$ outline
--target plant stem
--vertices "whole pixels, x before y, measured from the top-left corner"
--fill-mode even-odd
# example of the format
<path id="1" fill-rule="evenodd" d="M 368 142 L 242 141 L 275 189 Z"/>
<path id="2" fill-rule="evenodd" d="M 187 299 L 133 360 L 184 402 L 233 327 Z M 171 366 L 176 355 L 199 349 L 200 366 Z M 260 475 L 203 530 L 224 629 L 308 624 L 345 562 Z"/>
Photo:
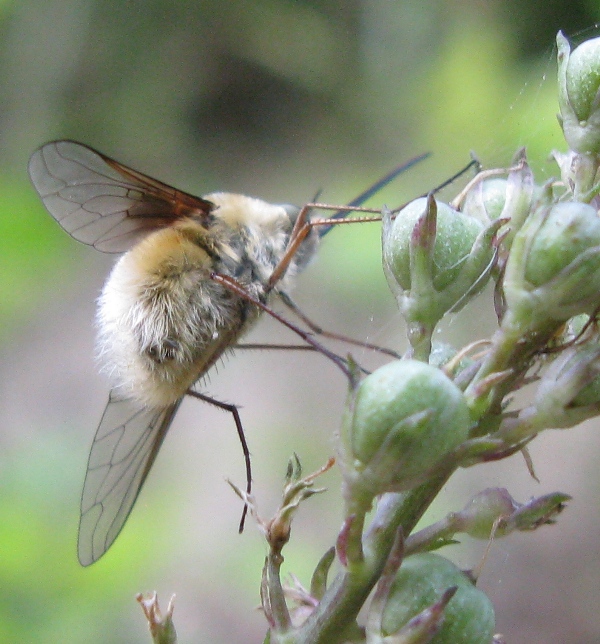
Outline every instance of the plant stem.
<path id="1" fill-rule="evenodd" d="M 336 644 L 344 641 L 346 629 L 351 626 L 371 591 L 379 579 L 387 561 L 399 528 L 408 536 L 454 470 L 453 467 L 440 473 L 423 485 L 407 492 L 399 493 L 388 493 L 380 497 L 374 517 L 363 538 L 364 560 L 359 564 L 351 565 L 337 576 L 327 590 L 318 607 L 297 632 L 284 640 L 288 644 Z"/>

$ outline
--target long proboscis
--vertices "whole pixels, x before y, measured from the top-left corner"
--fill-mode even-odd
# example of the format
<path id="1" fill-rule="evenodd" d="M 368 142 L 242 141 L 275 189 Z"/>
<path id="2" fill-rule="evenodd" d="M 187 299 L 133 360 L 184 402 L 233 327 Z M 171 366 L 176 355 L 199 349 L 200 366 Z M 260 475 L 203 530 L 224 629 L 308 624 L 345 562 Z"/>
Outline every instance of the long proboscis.
<path id="1" fill-rule="evenodd" d="M 353 200 L 342 210 L 337 211 L 334 215 L 328 218 L 328 220 L 337 220 L 345 218 L 352 210 L 353 207 L 360 207 L 368 199 L 382 189 L 392 181 L 400 174 L 414 165 L 428 157 L 430 153 L 424 153 L 400 165 L 370 187 Z M 481 165 L 477 158 L 473 157 L 467 165 L 429 192 L 420 196 L 425 197 L 429 194 L 435 194 L 454 182 L 463 175 L 470 169 L 475 167 L 479 172 Z M 320 238 L 332 228 L 333 224 L 329 225 L 325 224 L 319 232 Z M 390 212 L 395 216 L 407 203 L 395 208 Z"/>
<path id="2" fill-rule="evenodd" d="M 427 152 L 417 156 L 399 165 L 375 183 L 368 188 L 347 204 L 348 208 L 343 210 L 338 211 L 332 215 L 329 219 L 338 219 L 345 218 L 351 211 L 351 207 L 359 207 L 371 197 L 381 190 L 401 174 L 431 155 Z M 329 231 L 334 226 L 325 226 L 318 231 L 321 237 Z"/>

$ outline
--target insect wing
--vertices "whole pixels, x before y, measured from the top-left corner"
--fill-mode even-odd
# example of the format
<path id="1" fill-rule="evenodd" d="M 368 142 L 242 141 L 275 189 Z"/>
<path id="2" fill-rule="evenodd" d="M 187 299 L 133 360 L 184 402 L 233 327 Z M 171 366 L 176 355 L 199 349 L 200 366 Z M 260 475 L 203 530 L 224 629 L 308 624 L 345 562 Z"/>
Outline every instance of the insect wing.
<path id="1" fill-rule="evenodd" d="M 103 555 L 119 534 L 132 508 L 157 454 L 181 401 L 163 409 L 141 409 L 130 400 L 121 398 L 112 391 L 91 448 L 82 497 L 78 544 L 79 562 L 84 566 L 90 565 Z"/>
<path id="2" fill-rule="evenodd" d="M 71 141 L 56 141 L 44 145 L 31 156 L 28 169 L 33 185 L 50 213 L 63 228 L 77 240 L 92 246 L 103 252 L 114 253 L 126 251 L 144 236 L 155 229 L 171 225 L 174 221 L 187 216 L 206 217 L 214 207 L 212 203 L 174 188 L 125 166 L 87 146 Z"/>

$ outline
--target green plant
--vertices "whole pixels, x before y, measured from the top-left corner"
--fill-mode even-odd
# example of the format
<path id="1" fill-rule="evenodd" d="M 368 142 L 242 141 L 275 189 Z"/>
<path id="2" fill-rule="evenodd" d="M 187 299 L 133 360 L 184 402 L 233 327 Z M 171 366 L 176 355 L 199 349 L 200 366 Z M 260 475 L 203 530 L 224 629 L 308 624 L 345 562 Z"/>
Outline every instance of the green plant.
<path id="1" fill-rule="evenodd" d="M 600 414 L 600 337 L 596 320 L 600 305 L 600 174 L 600 39 L 590 40 L 571 52 L 567 40 L 558 33 L 560 121 L 569 151 L 553 153 L 562 177 L 537 186 L 523 149 L 517 153 L 509 169 L 480 172 L 450 204 L 438 203 L 433 196 L 413 202 L 400 211 L 383 213 L 383 267 L 407 328 L 410 350 L 402 360 L 392 361 L 360 381 L 357 369 L 338 441 L 338 460 L 343 476 L 344 523 L 335 546 L 325 554 L 316 567 L 310 588 L 284 589 L 280 576 L 282 550 L 289 539 L 292 519 L 301 502 L 319 490 L 314 488 L 315 474 L 303 478 L 297 458 L 290 463 L 281 509 L 271 521 L 259 521 L 269 545 L 260 590 L 269 629 L 265 642 L 283 644 L 357 642 L 396 644 L 458 641 L 484 643 L 492 641 L 494 629 L 493 608 L 471 578 L 438 554 L 424 554 L 453 542 L 461 533 L 482 539 L 499 538 L 517 530 L 531 530 L 553 521 L 570 497 L 559 492 L 519 504 L 503 489 L 488 489 L 476 494 L 464 508 L 415 533 L 415 526 L 449 477 L 459 468 L 504 458 L 522 450 L 527 459 L 527 444 L 548 428 L 569 428 Z M 459 350 L 435 345 L 431 337 L 444 314 L 468 307 L 475 297 L 490 296 L 484 286 L 494 281 L 493 300 L 499 326 L 491 338 L 481 339 Z M 534 392 L 529 402 L 520 407 L 514 401 L 515 393 L 526 386 Z M 342 570 L 329 582 L 328 573 L 336 557 Z M 364 624 L 357 616 L 372 593 Z M 237 490 L 254 511 L 253 499 Z"/>

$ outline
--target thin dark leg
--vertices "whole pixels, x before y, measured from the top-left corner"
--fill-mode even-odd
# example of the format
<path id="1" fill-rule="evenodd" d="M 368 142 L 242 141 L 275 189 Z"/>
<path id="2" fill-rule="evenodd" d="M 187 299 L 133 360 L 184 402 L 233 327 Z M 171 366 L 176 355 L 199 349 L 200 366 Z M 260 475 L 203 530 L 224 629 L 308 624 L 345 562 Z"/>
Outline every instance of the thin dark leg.
<path id="1" fill-rule="evenodd" d="M 310 351 L 314 352 L 317 351 L 315 347 L 311 346 L 303 345 L 279 344 L 265 343 L 239 343 L 234 346 L 234 349 L 261 350 L 282 350 L 305 351 Z"/>
<path id="2" fill-rule="evenodd" d="M 288 294 L 282 291 L 277 292 L 284 304 L 316 334 L 342 342 L 356 346 L 379 352 L 397 359 L 402 358 L 399 354 L 390 349 L 366 342 L 354 339 L 344 335 L 331 332 L 325 330 L 310 319 L 304 313 L 292 299 Z"/>
<path id="3" fill-rule="evenodd" d="M 350 368 L 347 361 L 317 342 L 310 334 L 287 320 L 268 306 L 250 295 L 246 291 L 235 279 L 229 276 L 217 273 L 211 273 L 210 278 L 265 312 L 298 335 L 311 346 L 335 363 L 349 380 L 352 386 L 356 386 L 357 375 L 355 370 Z"/>
<path id="4" fill-rule="evenodd" d="M 250 454 L 238 409 L 235 405 L 222 402 L 193 390 L 189 389 L 187 393 L 189 395 L 219 408 L 232 414 L 234 419 L 238 435 L 242 448 L 245 461 L 246 475 L 247 481 L 246 492 L 250 495 L 252 482 L 251 461 Z M 248 509 L 248 505 L 245 503 L 239 525 L 239 533 L 243 532 Z"/>

